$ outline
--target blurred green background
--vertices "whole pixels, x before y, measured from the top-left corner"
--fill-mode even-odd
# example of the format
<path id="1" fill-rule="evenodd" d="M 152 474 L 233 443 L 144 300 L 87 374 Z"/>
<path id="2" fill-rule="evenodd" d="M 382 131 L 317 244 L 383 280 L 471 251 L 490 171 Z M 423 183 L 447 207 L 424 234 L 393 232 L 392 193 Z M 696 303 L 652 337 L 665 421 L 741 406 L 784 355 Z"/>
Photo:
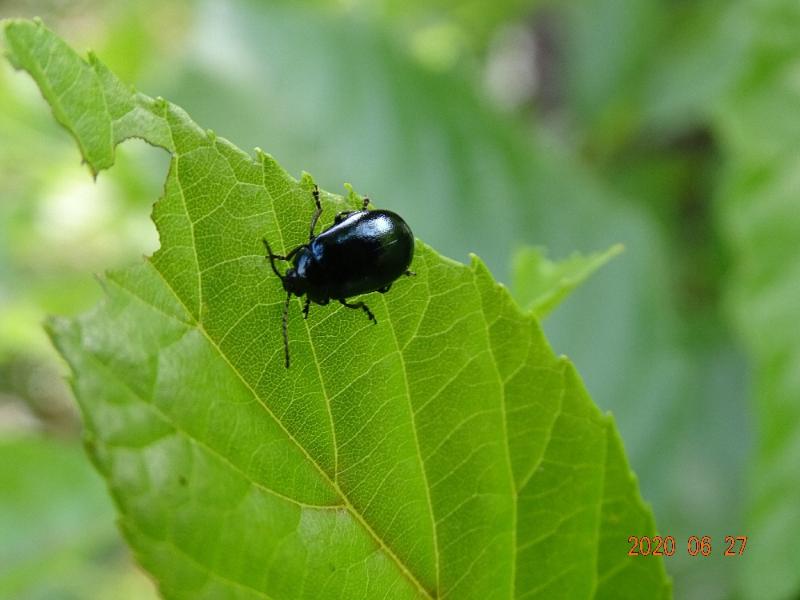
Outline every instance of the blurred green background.
<path id="1" fill-rule="evenodd" d="M 475 251 L 511 289 L 512 257 L 521 245 L 545 246 L 554 260 L 623 243 L 627 250 L 578 289 L 544 324 L 552 345 L 574 360 L 597 404 L 615 415 L 645 499 L 653 505 L 660 532 L 678 539 L 678 552 L 666 561 L 678 598 L 797 598 L 800 593 L 800 290 L 800 4 L 793 0 L 692 1 L 368 0 L 116 2 L 0 1 L 0 17 L 39 17 L 77 49 L 92 48 L 112 70 L 150 96 L 161 95 L 184 107 L 195 120 L 244 148 L 262 147 L 296 175 L 308 169 L 327 190 L 341 190 L 344 182 L 406 216 L 418 236 L 458 261 Z M 46 314 L 74 314 L 90 308 L 102 296 L 93 274 L 137 260 L 159 243 L 148 215 L 166 174 L 167 156 L 134 140 L 119 149 L 116 167 L 93 183 L 71 139 L 56 125 L 33 83 L 0 63 L 0 598 L 152 598 L 155 587 L 135 566 L 115 527 L 112 501 L 80 448 L 80 423 L 62 365 L 39 326 Z M 721 553 L 724 535 L 750 535 L 744 557 L 688 557 L 684 544 L 689 535 L 710 535 Z"/>

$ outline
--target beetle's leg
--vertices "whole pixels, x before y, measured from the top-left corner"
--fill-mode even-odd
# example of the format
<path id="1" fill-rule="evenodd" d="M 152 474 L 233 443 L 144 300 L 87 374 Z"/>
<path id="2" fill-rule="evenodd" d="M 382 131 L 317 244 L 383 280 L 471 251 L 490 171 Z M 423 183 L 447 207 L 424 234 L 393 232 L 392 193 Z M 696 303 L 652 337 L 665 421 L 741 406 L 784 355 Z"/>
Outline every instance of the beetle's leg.
<path id="1" fill-rule="evenodd" d="M 309 243 L 315 239 L 315 235 L 314 230 L 323 210 L 321 206 L 320 200 L 319 189 L 315 183 L 312 193 L 315 202 L 316 208 L 311 220 L 309 236 Z"/>
<path id="2" fill-rule="evenodd" d="M 364 311 L 367 315 L 370 320 L 375 324 L 377 324 L 377 321 L 374 315 L 371 311 L 366 305 L 363 301 L 361 301 L 351 304 L 340 298 L 339 302 L 344 306 L 353 309 L 360 309 Z"/>
<path id="3" fill-rule="evenodd" d="M 391 284 L 389 284 L 377 290 L 378 292 L 383 294 L 388 292 L 390 290 L 391 286 Z"/>
<path id="4" fill-rule="evenodd" d="M 416 272 L 414 272 L 410 270 L 406 270 L 404 274 L 407 276 L 415 276 L 417 275 Z"/>
<path id="5" fill-rule="evenodd" d="M 285 300 L 282 323 L 285 357 L 285 368 L 289 368 L 290 364 L 290 360 L 288 336 L 288 313 L 291 297 L 291 293 L 287 293 L 286 302 Z"/>
<path id="6" fill-rule="evenodd" d="M 311 301 L 310 298 L 306 297 L 304 306 L 303 311 L 304 319 L 307 319 L 308 317 L 309 310 Z"/>

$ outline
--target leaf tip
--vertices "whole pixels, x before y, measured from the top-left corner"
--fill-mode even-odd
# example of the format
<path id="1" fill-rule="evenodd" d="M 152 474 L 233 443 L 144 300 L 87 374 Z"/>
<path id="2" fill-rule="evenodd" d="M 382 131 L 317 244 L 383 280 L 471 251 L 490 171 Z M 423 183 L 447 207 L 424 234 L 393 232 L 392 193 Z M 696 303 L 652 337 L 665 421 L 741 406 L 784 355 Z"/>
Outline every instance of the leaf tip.
<path id="1" fill-rule="evenodd" d="M 256 148 L 256 152 L 257 158 L 261 164 L 262 169 L 266 172 L 271 172 L 276 171 L 281 174 L 283 171 L 281 167 L 270 153 L 265 152 L 260 148 Z"/>
<path id="2" fill-rule="evenodd" d="M 347 182 L 343 184 L 343 186 L 346 192 L 345 196 L 347 203 L 356 206 L 360 210 L 363 202 L 366 197 L 358 194 L 355 190 L 351 183 Z M 374 207 L 374 205 L 371 201 L 368 203 Z"/>
<path id="3" fill-rule="evenodd" d="M 301 171 L 300 183 L 301 185 L 310 187 L 314 185 L 314 180 L 311 174 L 306 171 Z"/>
<path id="4" fill-rule="evenodd" d="M 89 170 L 93 180 L 96 184 L 100 169 L 96 168 L 92 162 L 88 161 L 85 157 L 81 159 L 81 165 L 87 166 Z"/>
<path id="5" fill-rule="evenodd" d="M 624 253 L 626 249 L 624 243 L 615 243 L 603 252 L 599 252 L 595 254 L 598 268 L 606 264 L 616 257 Z"/>
<path id="6" fill-rule="evenodd" d="M 306 189 L 310 192 L 313 190 L 316 185 L 315 181 L 312 175 L 306 171 L 302 171 L 301 176 L 299 182 L 300 187 Z"/>
<path id="7" fill-rule="evenodd" d="M 43 320 L 42 327 L 51 342 L 57 349 L 59 348 L 58 339 L 64 335 L 68 330 L 71 322 L 67 317 L 50 315 Z"/>
<path id="8" fill-rule="evenodd" d="M 502 285 L 494 279 L 489 268 L 483 260 L 476 254 L 470 252 L 468 255 L 470 259 L 470 269 L 478 276 L 490 279 L 496 285 Z"/>

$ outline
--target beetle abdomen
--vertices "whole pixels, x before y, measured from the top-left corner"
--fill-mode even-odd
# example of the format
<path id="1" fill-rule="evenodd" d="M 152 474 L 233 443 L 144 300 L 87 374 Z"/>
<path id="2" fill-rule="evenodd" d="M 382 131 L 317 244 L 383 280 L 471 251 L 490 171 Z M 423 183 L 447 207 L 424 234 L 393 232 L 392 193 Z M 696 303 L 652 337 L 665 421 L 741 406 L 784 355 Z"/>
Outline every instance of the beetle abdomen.
<path id="1" fill-rule="evenodd" d="M 412 261 L 414 249 L 414 237 L 409 227 L 398 214 L 384 210 L 356 212 L 323 232 L 309 245 L 314 263 L 308 274 L 309 291 L 314 288 L 312 296 L 323 295 L 333 299 L 341 299 L 379 290 L 387 286 L 405 273 Z"/>

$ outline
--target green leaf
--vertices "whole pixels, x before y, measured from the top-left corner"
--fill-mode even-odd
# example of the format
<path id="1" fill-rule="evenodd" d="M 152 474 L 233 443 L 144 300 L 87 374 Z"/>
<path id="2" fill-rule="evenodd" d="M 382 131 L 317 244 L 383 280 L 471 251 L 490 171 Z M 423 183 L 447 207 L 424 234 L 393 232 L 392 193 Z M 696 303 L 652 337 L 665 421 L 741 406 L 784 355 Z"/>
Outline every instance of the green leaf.
<path id="1" fill-rule="evenodd" d="M 517 250 L 513 260 L 513 280 L 512 288 L 516 299 L 524 309 L 533 313 L 541 320 L 545 317 L 581 283 L 610 260 L 622 252 L 624 248 L 620 243 L 605 251 L 584 256 L 579 253 L 574 253 L 568 258 L 555 263 L 547 258 L 545 249 L 526 247 Z"/>
<path id="2" fill-rule="evenodd" d="M 105 302 L 76 320 L 56 319 L 49 324 L 54 341 L 72 367 L 74 388 L 84 414 L 87 444 L 118 505 L 121 525 L 143 566 L 152 573 L 165 597 L 341 598 L 402 598 L 621 597 L 647 588 L 655 598 L 670 595 L 661 560 L 628 558 L 627 535 L 654 533 L 652 516 L 641 500 L 613 424 L 589 399 L 571 363 L 552 354 L 533 316 L 524 315 L 477 257 L 469 267 L 446 259 L 418 241 L 413 267 L 418 276 L 398 282 L 389 294 L 366 297 L 379 321 L 377 328 L 344 307 L 315 307 L 305 322 L 294 300 L 288 325 L 293 367 L 283 368 L 281 325 L 283 292 L 263 257 L 262 236 L 283 252 L 304 240 L 311 211 L 311 177 L 294 180 L 266 153 L 252 157 L 194 124 L 180 108 L 126 88 L 93 56 L 87 64 L 41 24 L 15 20 L 4 29 L 12 62 L 32 75 L 60 121 L 75 137 L 94 173 L 112 164 L 114 145 L 131 135 L 169 150 L 172 160 L 164 191 L 153 212 L 162 247 L 141 265 L 107 274 Z M 324 222 L 336 211 L 359 205 L 353 192 L 344 198 L 323 192 Z"/>

